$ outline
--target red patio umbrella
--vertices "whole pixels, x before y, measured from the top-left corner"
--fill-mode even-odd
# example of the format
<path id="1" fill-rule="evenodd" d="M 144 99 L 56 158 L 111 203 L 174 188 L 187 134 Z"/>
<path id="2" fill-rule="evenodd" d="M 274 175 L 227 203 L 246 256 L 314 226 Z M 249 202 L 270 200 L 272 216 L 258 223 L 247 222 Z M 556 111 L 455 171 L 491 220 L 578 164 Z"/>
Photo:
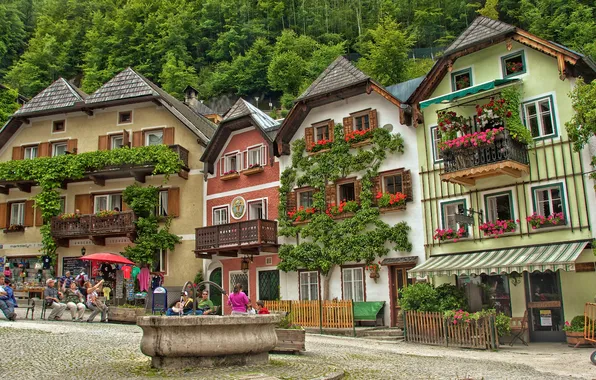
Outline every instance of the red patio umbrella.
<path id="1" fill-rule="evenodd" d="M 96 253 L 80 257 L 79 260 L 95 261 L 108 263 L 125 264 L 134 265 L 135 263 L 128 259 L 122 256 L 116 254 L 110 253 Z"/>

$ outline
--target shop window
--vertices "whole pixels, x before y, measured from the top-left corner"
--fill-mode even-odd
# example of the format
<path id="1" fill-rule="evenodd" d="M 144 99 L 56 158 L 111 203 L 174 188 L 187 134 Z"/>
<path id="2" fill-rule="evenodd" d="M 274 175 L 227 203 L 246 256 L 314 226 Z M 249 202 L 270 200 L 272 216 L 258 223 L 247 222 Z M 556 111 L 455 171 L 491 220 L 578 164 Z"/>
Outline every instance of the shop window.
<path id="1" fill-rule="evenodd" d="M 54 121 L 52 124 L 52 132 L 55 133 L 60 132 L 64 132 L 65 130 L 65 120 L 57 120 L 59 121 Z"/>
<path id="2" fill-rule="evenodd" d="M 266 219 L 266 205 L 265 200 L 257 200 L 259 201 L 254 201 L 248 202 L 248 219 L 251 220 Z"/>
<path id="3" fill-rule="evenodd" d="M 512 316 L 511 305 L 511 300 L 509 284 L 509 279 L 507 275 L 487 275 L 483 274 L 478 276 L 471 276 L 462 275 L 457 278 L 458 285 L 465 293 L 469 310 L 474 312 L 486 309 L 495 309 L 498 313 L 502 313 L 510 317 Z"/>
<path id="4" fill-rule="evenodd" d="M 33 159 L 37 158 L 38 154 L 38 146 L 31 146 L 29 147 L 24 147 L 24 159 Z"/>
<path id="5" fill-rule="evenodd" d="M 399 192 L 399 193 L 403 193 L 403 176 L 401 172 L 395 173 L 384 175 L 382 177 L 383 185 L 383 189 L 385 193 L 395 194 Z"/>
<path id="6" fill-rule="evenodd" d="M 346 183 L 338 185 L 339 202 L 338 203 L 342 201 L 353 201 L 356 199 L 355 196 L 355 183 L 353 182 L 349 182 L 351 183 Z"/>
<path id="7" fill-rule="evenodd" d="M 118 124 L 128 124 L 132 123 L 132 111 L 123 111 L 118 113 Z"/>
<path id="8" fill-rule="evenodd" d="M 323 140 L 329 140 L 330 138 L 329 131 L 329 127 L 328 122 L 324 124 L 319 126 L 315 126 L 315 134 L 316 140 L 317 142 Z"/>
<path id="9" fill-rule="evenodd" d="M 164 273 L 167 272 L 167 250 L 157 249 L 159 250 L 154 251 L 153 260 L 151 266 L 152 264 L 152 272 L 160 272 Z"/>
<path id="10" fill-rule="evenodd" d="M 25 203 L 26 202 L 20 202 L 16 203 L 11 203 L 10 206 L 10 224 L 11 226 L 16 225 L 20 226 L 24 225 Z"/>
<path id="11" fill-rule="evenodd" d="M 148 146 L 159 145 L 163 144 L 163 139 L 164 135 L 163 130 L 158 130 L 154 131 L 149 131 L 145 132 L 145 145 Z"/>
<path id="12" fill-rule="evenodd" d="M 300 292 L 300 300 L 319 300 L 319 275 L 317 271 L 308 271 L 306 272 L 300 272 L 299 280 Z"/>
<path id="13" fill-rule="evenodd" d="M 216 225 L 227 224 L 229 220 L 229 210 L 227 206 L 223 206 L 225 207 L 214 208 L 213 211 L 213 223 L 211 224 Z"/>
<path id="14" fill-rule="evenodd" d="M 530 129 L 532 136 L 536 139 L 551 137 L 557 137 L 557 130 L 555 121 L 552 96 L 548 97 L 539 99 L 523 103 L 523 108 L 524 120 L 526 127 Z"/>
<path id="15" fill-rule="evenodd" d="M 564 320 L 562 317 L 560 281 L 558 274 L 547 270 L 544 272 L 537 271 L 527 274 L 528 285 L 527 287 L 530 303 L 538 303 L 547 302 L 551 303 L 550 307 L 532 307 L 528 314 L 530 318 L 529 323 L 532 332 L 559 332 L 563 329 Z"/>
<path id="16" fill-rule="evenodd" d="M 57 143 L 53 143 L 52 146 L 52 155 L 53 157 L 58 156 L 65 155 L 67 151 L 67 143 L 65 142 L 61 142 Z"/>
<path id="17" fill-rule="evenodd" d="M 110 145 L 111 149 L 111 150 L 118 149 L 123 147 L 123 143 L 124 139 L 123 135 L 113 135 L 110 137 L 111 143 Z"/>
<path id="18" fill-rule="evenodd" d="M 520 51 L 506 56 L 501 58 L 501 61 L 503 73 L 503 78 L 507 78 L 512 77 L 526 73 L 526 65 L 524 52 Z"/>
<path id="19" fill-rule="evenodd" d="M 94 196 L 94 214 L 105 210 L 118 211 L 118 212 L 122 210 L 122 194 L 108 194 L 106 195 L 98 195 Z"/>
<path id="20" fill-rule="evenodd" d="M 313 198 L 314 192 L 315 191 L 309 190 L 305 191 L 302 191 L 298 192 L 298 207 L 305 207 L 303 208 L 313 207 L 314 202 Z"/>
<path id="21" fill-rule="evenodd" d="M 156 214 L 157 216 L 166 217 L 168 216 L 168 192 L 169 191 L 165 190 L 159 192 L 159 196 L 158 207 Z"/>
<path id="22" fill-rule="evenodd" d="M 465 225 L 461 225 L 457 223 L 455 214 L 462 214 L 466 212 L 466 202 L 463 198 L 462 200 L 451 201 L 442 203 L 441 206 L 442 217 L 443 229 L 451 229 L 457 231 L 461 227 L 465 227 Z"/>
<path id="23" fill-rule="evenodd" d="M 364 302 L 364 286 L 363 267 L 357 267 L 355 268 L 342 268 L 342 276 L 343 298 L 345 300 L 352 300 L 356 302 Z"/>
<path id="24" fill-rule="evenodd" d="M 370 125 L 369 114 L 367 110 L 366 112 L 359 114 L 354 115 L 354 130 L 359 131 L 366 131 L 370 129 Z"/>
<path id="25" fill-rule="evenodd" d="M 452 91 L 456 91 L 464 89 L 473 86 L 472 69 L 468 68 L 463 70 L 458 71 L 451 74 Z"/>
<path id="26" fill-rule="evenodd" d="M 510 192 L 509 192 L 495 194 L 485 195 L 485 201 L 486 215 L 485 217 L 487 222 L 495 222 L 498 220 L 514 220 L 513 200 Z"/>
<path id="27" fill-rule="evenodd" d="M 264 146 L 260 146 L 248 149 L 247 154 L 248 163 L 248 168 L 260 166 L 264 166 L 265 165 L 264 152 Z"/>

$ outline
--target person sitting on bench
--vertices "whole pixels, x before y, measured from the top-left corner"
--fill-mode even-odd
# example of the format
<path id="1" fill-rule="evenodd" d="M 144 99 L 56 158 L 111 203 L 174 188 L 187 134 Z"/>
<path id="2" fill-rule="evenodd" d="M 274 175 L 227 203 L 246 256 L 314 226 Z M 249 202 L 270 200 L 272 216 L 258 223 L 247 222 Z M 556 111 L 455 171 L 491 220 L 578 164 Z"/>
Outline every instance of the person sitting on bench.
<path id="1" fill-rule="evenodd" d="M 208 290 L 203 290 L 202 293 L 202 297 L 198 303 L 197 306 L 196 315 L 207 315 L 211 314 L 215 311 L 213 302 L 209 299 L 209 295 Z"/>
<path id="2" fill-rule="evenodd" d="M 188 292 L 184 291 L 181 295 L 181 300 L 175 303 L 175 305 L 169 308 L 166 312 L 166 316 L 173 316 L 183 314 L 187 314 L 192 311 L 193 307 L 193 299 L 188 296 Z"/>
<path id="3" fill-rule="evenodd" d="M 5 281 L 5 276 L 2 274 L 0 274 L 0 309 L 8 320 L 15 321 L 16 319 L 16 314 L 14 310 L 16 303 L 12 289 Z"/>

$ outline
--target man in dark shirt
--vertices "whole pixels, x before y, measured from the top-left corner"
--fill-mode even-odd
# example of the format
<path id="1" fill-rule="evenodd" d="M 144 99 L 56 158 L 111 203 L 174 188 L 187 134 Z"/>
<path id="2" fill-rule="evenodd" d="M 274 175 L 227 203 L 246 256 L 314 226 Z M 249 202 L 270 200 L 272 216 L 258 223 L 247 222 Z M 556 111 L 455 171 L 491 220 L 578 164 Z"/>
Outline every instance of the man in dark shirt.
<path id="1" fill-rule="evenodd" d="M 66 308 L 66 304 L 59 302 L 62 295 L 55 287 L 55 283 L 56 283 L 54 279 L 48 279 L 46 282 L 47 287 L 45 288 L 44 295 L 47 309 L 51 307 L 52 311 L 47 321 L 54 320 L 60 320 L 62 315 Z"/>

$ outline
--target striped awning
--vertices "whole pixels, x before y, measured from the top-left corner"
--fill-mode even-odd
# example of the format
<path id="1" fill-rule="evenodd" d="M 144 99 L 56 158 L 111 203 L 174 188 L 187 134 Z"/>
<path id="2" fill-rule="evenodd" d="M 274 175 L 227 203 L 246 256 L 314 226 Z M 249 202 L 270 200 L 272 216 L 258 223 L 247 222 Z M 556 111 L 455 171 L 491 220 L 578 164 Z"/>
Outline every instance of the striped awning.
<path id="1" fill-rule="evenodd" d="M 567 271 L 575 271 L 575 261 L 590 241 L 576 241 L 560 244 L 538 245 L 505 249 L 456 254 L 450 254 L 438 256 L 432 256 L 423 264 L 408 271 L 409 277 L 439 276 L 481 274 L 505 274 L 513 272 L 520 273 L 524 271 L 532 272 L 549 270 L 554 271 L 561 269 Z"/>

